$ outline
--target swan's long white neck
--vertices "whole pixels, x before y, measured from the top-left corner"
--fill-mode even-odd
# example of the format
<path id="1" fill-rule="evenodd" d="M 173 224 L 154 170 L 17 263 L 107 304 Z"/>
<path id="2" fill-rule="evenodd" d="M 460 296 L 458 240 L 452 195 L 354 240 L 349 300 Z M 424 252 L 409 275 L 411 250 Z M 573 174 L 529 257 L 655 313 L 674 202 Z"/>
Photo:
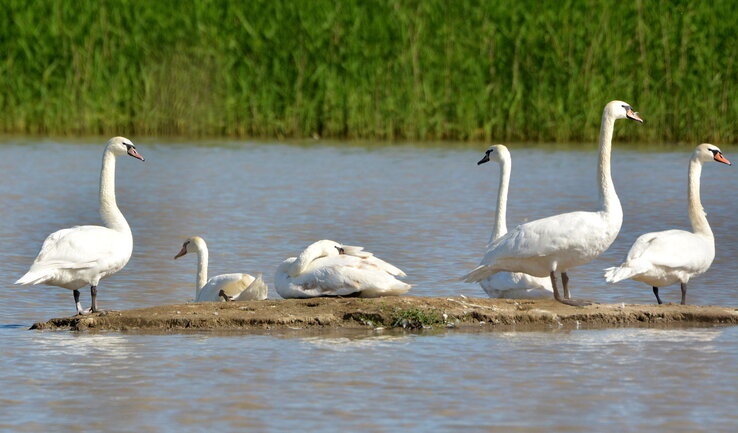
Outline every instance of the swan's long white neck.
<path id="1" fill-rule="evenodd" d="M 121 232 L 130 234 L 130 228 L 126 220 L 117 205 L 115 193 L 115 171 L 116 157 L 111 150 L 107 149 L 104 151 L 100 179 L 99 197 L 100 205 L 99 212 L 102 220 L 105 227 Z"/>
<path id="2" fill-rule="evenodd" d="M 207 247 L 204 242 L 197 242 L 197 254 L 198 258 L 196 278 L 196 298 L 199 294 L 200 290 L 204 287 L 207 282 L 208 272 L 208 268 L 209 252 Z"/>
<path id="3" fill-rule="evenodd" d="M 603 114 L 601 126 L 599 146 L 599 157 L 597 178 L 599 185 L 600 203 L 603 211 L 607 214 L 609 218 L 622 221 L 622 210 L 620 202 L 615 190 L 611 175 L 611 150 L 614 125 L 616 118 L 606 109 Z"/>
<path id="4" fill-rule="evenodd" d="M 499 184 L 495 222 L 495 225 L 491 241 L 494 240 L 506 234 L 507 232 L 506 215 L 507 201 L 510 177 L 512 163 L 510 158 L 503 158 L 500 162 L 500 173 Z"/>
<path id="5" fill-rule="evenodd" d="M 288 272 L 289 276 L 294 278 L 305 272 L 316 259 L 323 257 L 338 255 L 338 251 L 332 244 L 328 245 L 321 241 L 312 244 L 300 253 L 296 260 L 290 265 Z"/>
<path id="6" fill-rule="evenodd" d="M 690 160 L 688 176 L 688 214 L 694 233 L 708 236 L 712 238 L 713 234 L 710 227 L 704 210 L 701 204 L 700 193 L 700 180 L 703 162 L 695 155 Z"/>

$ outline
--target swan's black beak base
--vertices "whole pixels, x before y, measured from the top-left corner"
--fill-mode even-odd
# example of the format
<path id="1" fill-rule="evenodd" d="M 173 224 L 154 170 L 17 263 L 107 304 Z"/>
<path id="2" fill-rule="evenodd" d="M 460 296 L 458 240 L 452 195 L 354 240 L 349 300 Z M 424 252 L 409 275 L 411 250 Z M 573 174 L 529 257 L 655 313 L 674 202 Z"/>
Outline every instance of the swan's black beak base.
<path id="1" fill-rule="evenodd" d="M 183 246 L 182 248 L 177 255 L 174 256 L 174 259 L 176 259 L 186 254 L 187 252 L 186 246 Z"/>
<path id="2" fill-rule="evenodd" d="M 629 119 L 637 121 L 641 123 L 644 123 L 644 120 L 640 117 L 638 113 L 629 108 L 626 112 L 626 115 Z"/>
<path id="3" fill-rule="evenodd" d="M 145 161 L 144 157 L 138 153 L 135 147 L 130 146 L 128 149 L 127 153 L 131 156 L 142 161 Z"/>
<path id="4" fill-rule="evenodd" d="M 728 165 L 732 165 L 732 163 L 726 158 L 724 156 L 721 152 L 717 152 L 714 156 L 714 160 Z"/>

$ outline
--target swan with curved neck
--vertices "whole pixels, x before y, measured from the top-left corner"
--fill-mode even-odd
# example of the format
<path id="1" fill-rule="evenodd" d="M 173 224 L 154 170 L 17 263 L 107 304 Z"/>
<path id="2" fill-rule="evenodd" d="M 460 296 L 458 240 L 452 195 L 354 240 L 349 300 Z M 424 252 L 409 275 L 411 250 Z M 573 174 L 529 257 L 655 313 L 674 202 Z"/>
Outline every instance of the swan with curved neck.
<path id="1" fill-rule="evenodd" d="M 275 287 L 279 295 L 285 298 L 305 298 L 325 296 L 349 296 L 372 297 L 401 295 L 407 292 L 412 286 L 397 279 L 406 275 L 401 270 L 365 251 L 361 247 L 344 245 L 328 240 L 321 240 L 310 245 L 297 256 L 289 258 L 278 266 L 275 276 Z"/>
<path id="2" fill-rule="evenodd" d="M 605 278 L 608 283 L 615 283 L 628 278 L 651 285 L 658 304 L 663 304 L 658 292 L 660 287 L 667 286 L 679 282 L 681 286 L 681 305 L 686 303 L 687 285 L 690 279 L 707 271 L 712 263 L 715 254 L 714 237 L 700 200 L 700 178 L 703 164 L 713 161 L 731 165 L 717 146 L 710 144 L 699 144 L 689 160 L 688 181 L 688 214 L 693 232 L 682 230 L 671 230 L 647 233 L 637 238 L 628 253 L 624 262 L 619 267 L 612 267 L 605 270 Z"/>
<path id="3" fill-rule="evenodd" d="M 479 281 L 480 285 L 489 297 L 495 298 L 518 299 L 549 298 L 552 293 L 551 280 L 547 277 L 541 278 L 522 273 L 499 272 Z M 506 217 L 507 201 L 512 161 L 508 148 L 503 145 L 493 145 L 486 150 L 484 157 L 476 164 L 480 165 L 490 161 L 497 162 L 500 166 L 500 171 L 496 213 L 494 230 L 490 242 L 494 241 L 507 233 Z"/>
<path id="4" fill-rule="evenodd" d="M 188 253 L 196 253 L 198 258 L 195 287 L 195 302 L 239 301 L 250 300 L 262 300 L 267 298 L 268 288 L 259 274 L 255 277 L 248 274 L 240 273 L 222 274 L 208 279 L 208 263 L 209 253 L 205 240 L 198 236 L 194 236 L 187 239 L 174 259 L 181 257 Z"/>
<path id="5" fill-rule="evenodd" d="M 47 237 L 29 271 L 15 282 L 18 284 L 46 284 L 72 290 L 78 314 L 86 314 L 90 312 L 98 312 L 96 297 L 98 284 L 101 279 L 113 274 L 123 268 L 129 260 L 132 252 L 132 235 L 129 225 L 117 205 L 115 194 L 115 168 L 116 158 L 123 155 L 128 155 L 140 160 L 144 160 L 130 140 L 123 137 L 114 137 L 107 142 L 103 155 L 100 178 L 99 197 L 100 204 L 99 212 L 104 226 L 78 226 L 57 231 Z M 79 289 L 90 284 L 91 298 L 91 309 L 83 310 L 79 300 L 80 294 Z"/>
<path id="6" fill-rule="evenodd" d="M 520 272 L 539 277 L 550 277 L 554 297 L 557 301 L 571 305 L 586 305 L 586 302 L 571 300 L 569 292 L 567 271 L 571 268 L 586 264 L 604 252 L 616 238 L 622 223 L 622 209 L 611 178 L 610 165 L 611 144 L 615 120 L 629 119 L 644 122 L 630 105 L 621 101 L 613 101 L 604 106 L 600 134 L 597 179 L 599 186 L 599 210 L 565 213 L 529 222 L 516 227 L 505 235 L 492 242 L 480 265 L 463 278 L 468 282 L 478 282 L 498 272 Z M 564 297 L 560 296 L 556 282 L 555 272 L 560 272 L 564 290 Z"/>

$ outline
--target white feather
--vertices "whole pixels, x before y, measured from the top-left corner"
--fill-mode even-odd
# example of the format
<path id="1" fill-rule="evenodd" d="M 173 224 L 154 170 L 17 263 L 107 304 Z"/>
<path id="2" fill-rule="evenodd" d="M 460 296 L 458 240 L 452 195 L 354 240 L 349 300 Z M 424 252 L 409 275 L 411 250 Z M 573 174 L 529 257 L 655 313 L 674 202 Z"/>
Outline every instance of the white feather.
<path id="1" fill-rule="evenodd" d="M 399 280 L 395 276 L 406 276 L 401 270 L 365 251 L 360 247 L 346 247 L 327 239 L 310 245 L 297 257 L 286 259 L 278 268 L 275 275 L 275 288 L 282 298 L 305 298 L 321 296 L 342 296 L 357 295 L 363 297 L 373 297 L 404 294 L 410 289 L 410 285 Z M 340 254 L 338 248 L 342 248 L 344 253 Z"/>

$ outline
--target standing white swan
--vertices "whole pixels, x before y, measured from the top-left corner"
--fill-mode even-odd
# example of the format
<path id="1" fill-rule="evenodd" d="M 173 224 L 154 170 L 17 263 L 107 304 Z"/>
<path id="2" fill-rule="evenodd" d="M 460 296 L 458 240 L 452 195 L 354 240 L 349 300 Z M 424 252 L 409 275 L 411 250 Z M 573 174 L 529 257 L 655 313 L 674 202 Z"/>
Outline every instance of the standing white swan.
<path id="1" fill-rule="evenodd" d="M 628 278 L 652 286 L 658 304 L 662 304 L 658 291 L 659 287 L 667 286 L 677 282 L 681 282 L 681 305 L 686 303 L 687 284 L 690 279 L 707 271 L 714 258 L 715 251 L 713 234 L 700 200 L 700 178 L 703 164 L 710 161 L 715 161 L 726 164 L 732 165 L 723 155 L 719 148 L 710 144 L 699 144 L 689 160 L 688 183 L 688 214 L 692 227 L 692 232 L 677 229 L 643 234 L 633 244 L 624 262 L 619 267 L 612 267 L 605 270 L 605 278 L 608 283 L 615 283 Z"/>
<path id="2" fill-rule="evenodd" d="M 123 137 L 114 137 L 108 141 L 103 154 L 99 194 L 100 207 L 99 212 L 104 226 L 78 226 L 54 232 L 46 238 L 37 257 L 28 272 L 15 282 L 18 284 L 47 284 L 72 290 L 78 315 L 99 311 L 96 304 L 97 285 L 101 279 L 113 274 L 123 268 L 129 260 L 132 252 L 132 235 L 129 225 L 117 206 L 115 194 L 115 163 L 118 156 L 129 155 L 140 160 L 144 160 L 130 140 Z M 79 289 L 87 285 L 91 285 L 91 309 L 83 310 L 79 300 L 80 294 Z"/>
<path id="3" fill-rule="evenodd" d="M 479 281 L 480 285 L 489 297 L 495 298 L 518 299 L 549 298 L 552 293 L 551 281 L 549 277 L 535 277 L 522 273 L 499 272 Z M 476 165 L 480 165 L 490 161 L 498 162 L 500 166 L 500 178 L 498 191 L 496 215 L 494 231 L 491 238 L 490 243 L 494 241 L 507 233 L 506 216 L 507 200 L 512 163 L 510 153 L 507 147 L 503 145 L 493 145 L 487 149 L 484 156 Z"/>
<path id="4" fill-rule="evenodd" d="M 267 298 L 268 288 L 258 273 L 256 278 L 248 274 L 236 273 L 219 275 L 208 279 L 208 249 L 204 239 L 198 236 L 194 236 L 187 239 L 179 252 L 174 258 L 174 260 L 188 253 L 196 252 L 198 259 L 198 267 L 195 287 L 196 291 L 195 302 L 214 302 L 222 300 L 229 301 L 262 300 Z"/>
<path id="5" fill-rule="evenodd" d="M 406 275 L 401 270 L 357 246 L 346 246 L 330 240 L 321 240 L 310 245 L 296 257 L 289 258 L 278 266 L 275 276 L 275 289 L 282 298 L 306 298 L 324 296 L 350 296 L 373 297 L 401 295 L 407 292 L 412 286 L 397 279 Z"/>
<path id="6" fill-rule="evenodd" d="M 585 302 L 571 300 L 569 295 L 567 270 L 588 263 L 607 249 L 617 236 L 622 223 L 622 209 L 613 185 L 610 169 L 611 144 L 615 119 L 629 119 L 644 122 L 628 103 L 613 100 L 604 107 L 600 133 L 598 175 L 600 202 L 600 210 L 593 212 L 580 211 L 557 215 L 529 222 L 518 226 L 500 238 L 491 243 L 485 256 L 478 267 L 464 277 L 466 282 L 478 282 L 498 272 L 521 272 L 539 277 L 550 276 L 554 297 L 557 301 L 570 305 L 585 305 Z M 564 290 L 564 298 L 559 295 L 556 283 L 555 272 L 560 272 Z"/>

